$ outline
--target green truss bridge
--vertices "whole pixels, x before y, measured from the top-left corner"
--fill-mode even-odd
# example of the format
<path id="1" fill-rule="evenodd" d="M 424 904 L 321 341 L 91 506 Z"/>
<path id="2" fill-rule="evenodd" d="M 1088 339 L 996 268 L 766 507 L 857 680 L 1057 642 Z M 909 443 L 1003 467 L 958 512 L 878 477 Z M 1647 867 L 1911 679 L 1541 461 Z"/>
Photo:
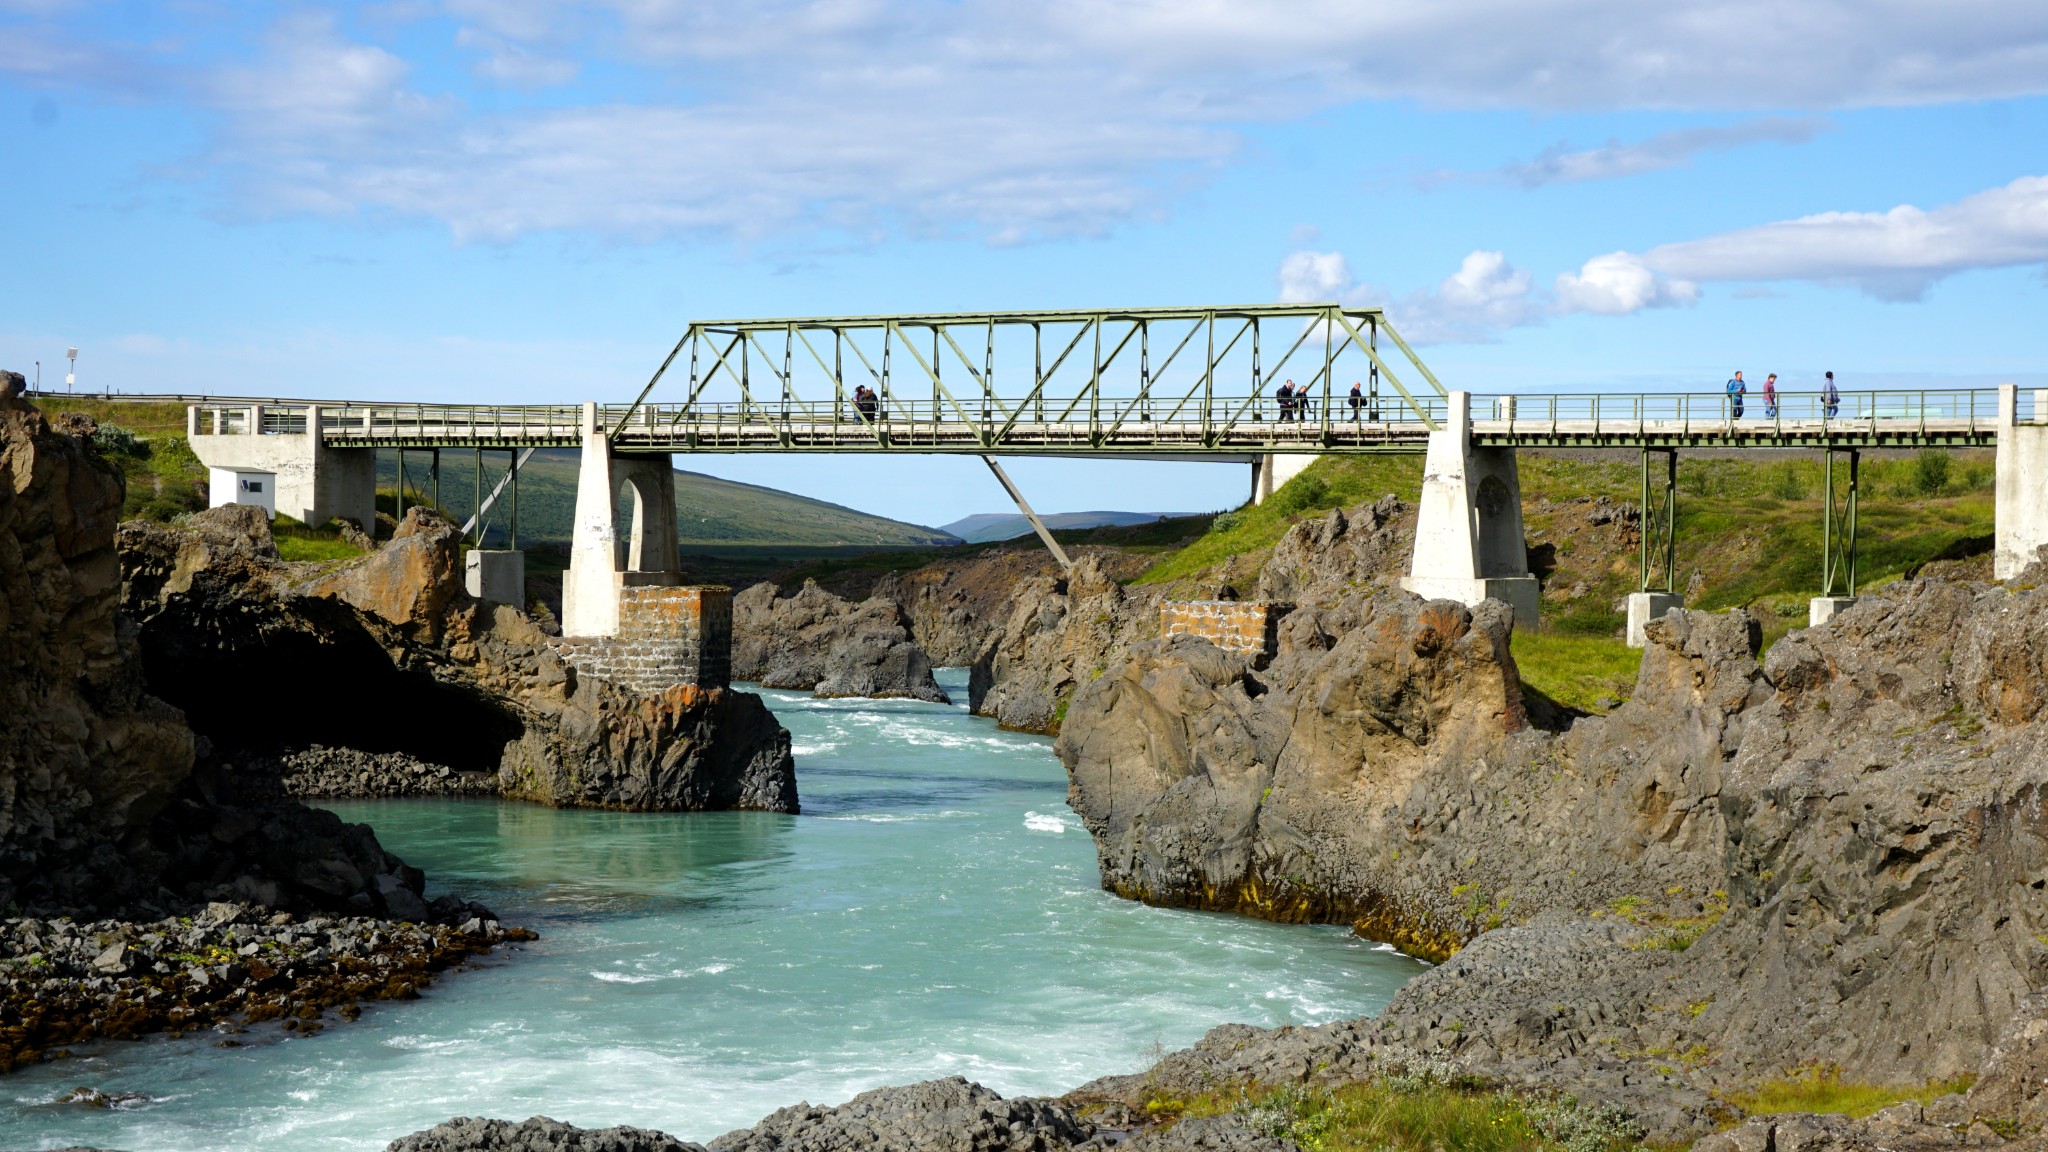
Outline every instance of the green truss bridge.
<path id="1" fill-rule="evenodd" d="M 374 449 L 410 451 L 509 451 L 513 489 L 520 451 L 578 447 L 585 461 L 570 582 L 580 592 L 564 612 L 571 635 L 614 635 L 619 591 L 674 571 L 672 453 L 968 453 L 984 457 L 1028 517 L 1031 512 L 996 460 L 1007 455 L 1250 462 L 1256 500 L 1319 453 L 1427 453 L 1411 590 L 1461 600 L 1502 599 L 1533 620 L 1538 592 L 1523 555 L 1516 449 L 1619 448 L 1642 452 L 1645 525 L 1641 613 L 1632 610 L 1631 636 L 1672 602 L 1670 534 L 1678 452 L 1690 449 L 1807 449 L 1828 452 L 1828 602 L 1853 596 L 1858 453 L 1875 448 L 1995 448 L 1998 453 L 1998 571 L 2016 573 L 2048 538 L 2048 394 L 2014 389 L 1843 392 L 1831 401 L 1812 391 L 1786 391 L 1768 408 L 1756 392 L 1739 404 L 1723 393 L 1489 395 L 1447 389 L 1380 310 L 1321 303 L 1143 309 L 959 313 L 694 322 L 629 404 L 526 405 L 210 400 L 188 408 L 192 446 L 213 471 L 216 503 L 268 489 L 273 508 L 309 521 L 374 519 Z M 632 492 L 635 528 L 620 560 L 617 501 Z M 1837 486 L 1836 454 L 1846 457 L 1846 480 Z"/>

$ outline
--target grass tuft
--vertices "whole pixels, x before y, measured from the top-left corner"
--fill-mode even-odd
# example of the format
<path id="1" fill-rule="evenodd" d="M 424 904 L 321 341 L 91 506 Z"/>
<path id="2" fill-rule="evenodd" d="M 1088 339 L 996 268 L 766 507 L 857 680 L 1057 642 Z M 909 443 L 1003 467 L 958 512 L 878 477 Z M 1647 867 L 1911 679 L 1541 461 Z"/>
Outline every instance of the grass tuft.
<path id="1" fill-rule="evenodd" d="M 1751 1115 L 1803 1112 L 1846 1115 L 1853 1118 L 1866 1117 L 1889 1106 L 1911 1100 L 1924 1104 L 1945 1095 L 1967 1091 L 1975 1078 L 1963 1077 L 1915 1086 L 1886 1085 L 1842 1079 L 1839 1067 L 1831 1063 L 1816 1063 L 1800 1067 L 1787 1076 L 1760 1084 L 1748 1091 L 1730 1095 L 1727 1100 Z"/>
<path id="2" fill-rule="evenodd" d="M 1605 711 L 1598 703 L 1603 697 L 1622 702 L 1632 696 L 1643 654 L 1608 634 L 1593 636 L 1550 631 L 1517 631 L 1511 637 L 1511 651 L 1524 686 L 1569 709 L 1590 714 Z"/>
<path id="3" fill-rule="evenodd" d="M 304 562 L 323 562 L 353 559 L 364 554 L 361 550 L 341 538 L 339 524 L 335 521 L 316 527 L 307 525 L 288 515 L 279 514 L 273 518 L 272 536 L 280 558 L 287 561 Z"/>
<path id="4" fill-rule="evenodd" d="M 1327 1089 L 1294 1086 L 1268 1092 L 1217 1092 L 1190 1099 L 1161 1099 L 1147 1102 L 1147 1113 L 1170 1122 L 1185 1116 L 1236 1115 L 1254 1132 L 1275 1139 L 1291 1139 L 1309 1152 L 1623 1152 L 1637 1147 L 1642 1131 L 1623 1113 L 1612 1108 L 1584 1109 L 1568 1098 L 1545 1098 L 1492 1090 L 1459 1072 L 1446 1075 L 1402 1069 L 1374 1081 Z"/>

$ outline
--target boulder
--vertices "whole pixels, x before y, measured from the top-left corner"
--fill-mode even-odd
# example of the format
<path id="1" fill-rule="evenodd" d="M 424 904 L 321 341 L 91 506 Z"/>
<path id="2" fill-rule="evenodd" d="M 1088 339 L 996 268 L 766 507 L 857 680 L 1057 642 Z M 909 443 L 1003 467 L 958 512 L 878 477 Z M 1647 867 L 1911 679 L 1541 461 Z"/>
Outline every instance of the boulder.
<path id="1" fill-rule="evenodd" d="M 877 595 L 855 605 L 808 580 L 794 596 L 782 597 L 774 584 L 756 584 L 734 598 L 732 675 L 735 679 L 756 681 L 767 688 L 814 690 L 818 695 L 917 699 L 943 703 L 949 700 L 933 678 L 929 659 L 913 639 L 902 607 L 891 599 Z"/>
<path id="2" fill-rule="evenodd" d="M 728 1133 L 710 1142 L 711 1152 L 1041 1152 L 1072 1147 L 1089 1137 L 1091 1130 L 1062 1104 L 1029 1098 L 1006 1099 L 984 1087 L 956 1076 L 899 1087 L 886 1087 L 862 1093 L 840 1107 L 825 1109 L 802 1103 L 776 1111 L 751 1128 Z"/>
<path id="3" fill-rule="evenodd" d="M 532 724 L 503 750 L 499 782 L 503 795 L 552 805 L 651 811 L 735 809 L 795 813 L 799 809 L 789 737 L 758 696 L 733 690 L 679 685 L 655 693 L 635 693 L 596 679 L 568 679 L 547 723 Z"/>
<path id="4" fill-rule="evenodd" d="M 413 506 L 383 547 L 333 573 L 300 584 L 297 591 L 304 596 L 337 599 L 390 624 L 405 626 L 430 643 L 439 638 L 449 604 L 463 593 L 459 528 L 425 507 Z"/>
<path id="5" fill-rule="evenodd" d="M 598 1129 L 580 1129 L 543 1116 L 536 1116 L 522 1122 L 462 1117 L 390 1142 L 385 1152 L 704 1152 L 701 1145 L 677 1140 L 659 1132 L 626 1126 Z"/>

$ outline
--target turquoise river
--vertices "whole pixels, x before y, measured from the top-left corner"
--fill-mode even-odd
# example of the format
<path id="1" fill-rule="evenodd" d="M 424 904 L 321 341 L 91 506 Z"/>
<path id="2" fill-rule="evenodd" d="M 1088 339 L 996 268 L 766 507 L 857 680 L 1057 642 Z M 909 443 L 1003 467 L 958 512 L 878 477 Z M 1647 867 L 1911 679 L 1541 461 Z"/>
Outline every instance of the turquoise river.
<path id="1" fill-rule="evenodd" d="M 1422 964 L 1335 927 L 1281 926 L 1230 916 L 1148 908 L 1101 892 L 1090 839 L 1064 802 L 1065 778 L 1047 739 L 1003 732 L 957 705 L 824 700 L 764 692 L 795 741 L 803 815 L 589 813 L 483 801 L 333 801 L 343 817 L 372 824 L 387 847 L 428 871 L 430 893 L 453 889 L 542 934 L 520 952 L 447 977 L 417 1002 L 366 1006 L 362 1019 L 301 1038 L 264 1024 L 223 1048 L 210 1036 L 108 1044 L 0 1081 L 0 1149 L 48 1149 L 80 1144 L 137 1152 L 369 1150 L 455 1115 L 548 1116 L 586 1126 L 632 1123 L 703 1141 L 799 1100 L 835 1104 L 866 1088 L 958 1073 L 1008 1094 L 1061 1092 L 1100 1075 L 1128 1072 L 1220 1023 L 1315 1023 L 1376 1011 Z M 147 1099 L 105 1111 L 51 1102 L 80 1084 Z M 964 698 L 962 675 L 941 675 Z"/>

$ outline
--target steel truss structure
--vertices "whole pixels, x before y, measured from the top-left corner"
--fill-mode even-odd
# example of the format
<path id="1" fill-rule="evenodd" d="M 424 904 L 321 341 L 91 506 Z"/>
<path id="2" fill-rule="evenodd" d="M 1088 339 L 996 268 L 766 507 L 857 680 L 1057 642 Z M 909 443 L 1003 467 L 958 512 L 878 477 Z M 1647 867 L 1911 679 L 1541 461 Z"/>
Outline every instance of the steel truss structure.
<path id="1" fill-rule="evenodd" d="M 1443 413 L 1444 387 L 1379 310 L 1320 303 L 1110 310 L 1060 310 L 693 322 L 631 405 L 605 411 L 608 435 L 618 446 L 644 440 L 718 451 L 821 448 L 976 452 L 1119 449 L 1138 453 L 1384 445 L 1412 451 L 1412 432 L 1436 430 Z M 655 402 L 649 398 L 673 374 L 682 376 L 679 401 Z M 1275 395 L 1293 372 L 1304 379 L 1288 402 Z M 1345 377 L 1359 385 L 1360 398 L 1353 406 Z M 872 390 L 872 401 L 855 400 L 860 385 Z"/>

